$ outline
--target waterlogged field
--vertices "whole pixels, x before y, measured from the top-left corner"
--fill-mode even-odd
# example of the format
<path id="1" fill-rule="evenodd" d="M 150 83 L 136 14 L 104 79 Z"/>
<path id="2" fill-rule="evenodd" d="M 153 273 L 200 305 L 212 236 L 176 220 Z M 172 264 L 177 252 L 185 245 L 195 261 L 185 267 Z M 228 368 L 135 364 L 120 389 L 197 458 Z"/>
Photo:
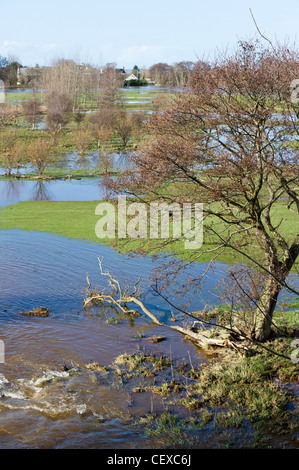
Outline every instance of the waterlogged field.
<path id="1" fill-rule="evenodd" d="M 138 138 L 132 137 L 125 149 L 117 132 L 111 136 L 104 152 L 100 152 L 95 139 L 81 155 L 74 141 L 75 122 L 71 121 L 60 133 L 51 161 L 39 177 L 36 168 L 25 159 L 9 175 L 3 159 L 0 184 L 1 303 L 0 308 L 0 337 L 5 351 L 5 362 L 0 364 L 0 448 L 179 448 L 258 447 L 298 447 L 297 398 L 298 364 L 282 356 L 297 356 L 293 342 L 298 326 L 299 298 L 282 296 L 283 304 L 276 310 L 275 321 L 282 331 L 293 331 L 293 335 L 270 339 L 264 347 L 273 349 L 278 355 L 269 355 L 266 350 L 254 349 L 249 357 L 240 357 L 235 351 L 203 350 L 172 329 L 155 325 L 138 310 L 129 316 L 111 306 L 99 304 L 83 308 L 88 281 L 91 289 L 104 289 L 106 284 L 100 274 L 98 258 L 104 258 L 104 267 L 126 284 L 132 285 L 141 277 L 141 298 L 147 307 L 168 326 L 174 324 L 173 308 L 150 290 L 150 276 L 159 261 L 146 256 L 128 257 L 124 254 L 132 247 L 189 258 L 181 241 L 168 245 L 164 240 L 136 239 L 124 244 L 108 239 L 98 240 L 94 227 L 99 218 L 94 211 L 107 195 L 102 182 L 103 173 L 118 176 L 128 166 L 128 154 L 139 146 Z M 219 298 L 219 285 L 232 265 L 244 263 L 244 259 L 226 251 L 208 273 L 197 297 L 192 298 L 190 309 L 199 313 L 199 318 L 213 323 L 226 314 L 227 308 Z M 151 112 L 155 109 L 154 99 L 161 94 L 171 98 L 171 90 L 148 87 L 120 91 L 127 110 Z M 0 134 L 10 132 L 16 133 L 18 142 L 27 143 L 49 134 L 43 117 L 33 126 L 20 116 L 0 130 Z M 275 206 L 276 218 L 286 236 L 292 238 L 299 229 L 281 199 Z M 210 260 L 208 256 L 191 267 L 192 275 L 199 279 L 206 271 Z M 7 100 L 18 105 L 33 95 L 29 92 L 8 93 Z M 40 307 L 49 308 L 49 317 L 37 317 L 19 314 Z M 213 249 L 215 240 L 204 231 L 205 248 Z M 299 283 L 296 268 L 293 275 L 294 286 Z M 87 106 L 91 112 L 94 101 L 92 96 Z M 1 138 L 0 149 L 3 158 L 4 144 Z M 182 276 L 182 286 L 188 279 Z"/>
<path id="2" fill-rule="evenodd" d="M 108 228 L 104 226 L 103 235 L 100 240 L 95 229 L 97 223 L 105 213 L 104 211 L 100 216 L 96 214 L 96 207 L 100 213 L 101 202 L 95 196 L 100 199 L 104 198 L 106 193 L 100 180 L 86 180 L 76 183 L 56 183 L 56 190 L 54 182 L 35 182 L 31 194 L 32 201 L 26 201 L 5 207 L 1 212 L 0 227 L 4 229 L 11 229 L 16 228 L 28 231 L 42 231 L 72 238 L 104 243 L 117 248 L 124 252 L 139 248 L 146 251 L 172 253 L 185 259 L 193 255 L 193 251 L 185 248 L 186 239 L 181 231 L 183 238 L 179 240 L 172 240 L 172 221 L 169 225 L 169 239 L 161 239 L 161 225 L 158 225 L 158 239 L 150 238 L 150 227 L 147 228 L 146 237 L 127 238 L 127 240 L 118 240 L 118 232 L 117 225 L 118 217 L 116 208 L 115 223 L 116 221 L 115 237 L 111 239 L 108 233 Z M 281 226 L 286 237 L 292 240 L 296 234 L 299 226 L 294 221 L 292 215 L 282 203 L 278 203 L 275 209 L 276 213 L 277 223 L 282 220 Z M 218 260 L 228 264 L 248 262 L 245 257 L 237 254 L 232 250 L 227 250 L 218 256 Z M 213 237 L 209 232 L 203 229 L 203 250 L 210 250 L 217 246 L 217 237 Z M 211 217 L 204 220 L 206 224 L 213 224 L 222 234 L 225 229 L 225 224 L 221 224 Z M 55 196 L 51 196 L 51 189 L 58 191 L 61 186 L 60 194 L 64 201 L 57 201 Z M 208 261 L 212 258 L 208 252 L 201 257 L 201 261 Z M 80 201 L 79 191 L 84 191 L 85 187 L 87 192 L 82 194 L 82 198 L 87 198 L 90 200 Z M 0 182 L 0 189 L 9 187 L 9 182 Z M 15 189 L 17 193 L 17 186 L 21 186 L 20 182 L 15 182 Z M 194 235 L 190 241 L 196 241 L 196 235 L 194 230 Z M 70 187 L 70 193 L 66 188 L 63 192 L 63 186 Z M 133 218 L 128 216 L 127 226 Z M 292 271 L 296 272 L 296 265 Z M 74 190 L 78 186 L 78 191 Z"/>
<path id="3" fill-rule="evenodd" d="M 137 149 L 144 136 L 136 124 L 128 122 L 125 126 L 116 126 L 102 139 L 94 128 L 92 119 L 98 108 L 99 93 L 95 92 L 82 106 L 80 123 L 77 119 L 77 111 L 73 113 L 66 113 L 67 123 L 55 130 L 51 130 L 47 121 L 44 109 L 47 93 L 43 91 L 26 91 L 10 90 L 6 94 L 6 105 L 13 105 L 11 117 L 2 118 L 0 129 L 0 178 L 5 178 L 13 176 L 22 177 L 28 177 L 41 176 L 51 178 L 98 176 L 107 171 L 117 173 L 126 167 L 126 156 Z M 151 113 L 160 106 L 159 102 L 160 96 L 168 100 L 173 96 L 170 89 L 149 86 L 135 89 L 120 89 L 118 94 L 119 106 L 126 114 L 140 115 L 139 121 L 145 123 Z M 47 142 L 49 147 L 48 156 L 41 170 L 37 162 L 33 160 L 31 146 L 42 141 Z M 28 115 L 21 105 L 35 98 L 41 105 L 41 113 L 35 116 Z"/>
<path id="4" fill-rule="evenodd" d="M 1 337 L 5 346 L 5 364 L 1 364 L 1 447 L 28 448 L 78 447 L 89 448 L 161 448 L 174 444 L 199 448 L 213 446 L 225 448 L 230 441 L 235 447 L 262 446 L 271 443 L 271 432 L 275 434 L 276 444 L 292 447 L 296 446 L 295 435 L 296 419 L 289 410 L 290 390 L 281 388 L 280 383 L 295 383 L 298 371 L 297 366 L 279 358 L 266 356 L 240 361 L 233 354 L 226 369 L 216 363 L 212 369 L 208 368 L 210 357 L 178 334 L 166 328 L 156 327 L 140 315 L 129 318 L 112 308 L 101 306 L 82 309 L 86 271 L 93 287 L 101 287 L 97 257 L 104 257 L 105 267 L 124 281 L 133 283 L 140 275 L 145 289 L 142 296 L 147 306 L 171 324 L 172 312 L 147 290 L 147 280 L 153 265 L 149 259 L 126 259 L 108 247 L 43 233 L 36 226 L 36 231 L 30 232 L 13 229 L 0 231 L 2 252 L 0 321 L 1 325 Z M 225 265 L 216 265 L 216 274 L 208 277 L 202 291 L 201 302 L 196 301 L 194 308 L 203 310 L 205 305 L 215 303 L 216 287 L 226 270 Z M 48 319 L 21 316 L 17 313 L 37 306 L 46 306 L 51 311 Z M 279 420 L 283 434 L 277 434 L 276 423 L 269 434 L 260 434 L 258 430 L 265 419 L 274 423 Z M 284 321 L 293 320 L 299 315 L 293 310 L 289 315 L 278 313 L 275 320 L 283 325 Z M 268 345 L 285 354 L 288 350 L 282 341 Z M 205 263 L 197 267 L 199 276 L 207 268 Z M 18 423 L 26 422 L 26 434 Z"/>
<path id="5" fill-rule="evenodd" d="M 153 103 L 159 96 L 167 94 L 169 98 L 177 91 L 166 87 L 157 87 L 150 85 L 144 87 L 124 88 L 119 90 L 119 101 L 124 104 L 126 109 L 131 111 L 140 110 L 152 111 L 153 107 Z M 21 105 L 24 102 L 34 99 L 38 100 L 43 106 L 46 102 L 46 90 L 40 90 L 35 91 L 31 90 L 15 90 L 7 90 L 5 96 L 5 101 L 8 103 Z M 99 96 L 98 91 L 90 94 L 88 98 L 84 98 L 80 104 L 86 108 L 86 110 L 96 110 Z"/>

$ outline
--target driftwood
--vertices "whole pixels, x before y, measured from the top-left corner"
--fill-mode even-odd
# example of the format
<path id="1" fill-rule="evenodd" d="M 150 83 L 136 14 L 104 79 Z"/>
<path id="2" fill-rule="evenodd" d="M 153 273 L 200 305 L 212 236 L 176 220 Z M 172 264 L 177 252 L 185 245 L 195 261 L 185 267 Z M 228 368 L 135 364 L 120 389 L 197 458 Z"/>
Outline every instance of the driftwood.
<path id="1" fill-rule="evenodd" d="M 153 323 L 176 331 L 190 338 L 194 341 L 201 347 L 205 348 L 209 346 L 217 346 L 221 347 L 230 346 L 236 348 L 236 346 L 228 339 L 209 338 L 199 332 L 197 327 L 195 327 L 195 323 L 199 323 L 201 322 L 196 322 L 190 327 L 175 325 L 169 325 L 159 320 L 144 304 L 139 298 L 140 293 L 139 289 L 140 277 L 130 293 L 127 287 L 124 291 L 119 282 L 108 271 L 104 271 L 102 266 L 103 258 L 99 258 L 99 263 L 101 275 L 108 277 L 108 283 L 111 289 L 109 293 L 93 291 L 91 289 L 91 285 L 87 274 L 87 279 L 88 287 L 87 291 L 89 295 L 84 301 L 84 307 L 85 307 L 98 302 L 107 303 L 116 307 L 125 313 L 136 313 L 136 311 L 128 308 L 127 304 L 133 304 L 139 307 L 145 315 L 151 319 Z"/>
<path id="2" fill-rule="evenodd" d="M 139 299 L 140 293 L 139 287 L 140 277 L 134 286 L 131 293 L 127 287 L 124 291 L 119 282 L 107 271 L 103 271 L 103 258 L 99 258 L 99 264 L 102 276 L 108 276 L 108 283 L 110 287 L 110 293 L 93 291 L 87 274 L 88 289 L 87 287 L 88 296 L 84 302 L 84 307 L 97 303 L 107 303 L 114 306 L 127 314 L 131 314 L 136 315 L 136 310 L 128 308 L 127 304 L 134 304 L 140 308 L 144 314 L 148 316 L 155 324 L 172 329 L 191 339 L 204 349 L 210 346 L 225 347 L 229 347 L 233 349 L 242 357 L 246 356 L 250 349 L 250 345 L 258 347 L 276 356 L 290 360 L 289 356 L 279 353 L 256 341 L 251 338 L 237 328 L 229 328 L 222 325 L 217 325 L 226 332 L 227 337 L 223 338 L 208 338 L 199 331 L 198 325 L 207 324 L 211 324 L 203 320 L 197 321 L 193 315 L 187 312 L 181 311 L 195 320 L 190 327 L 173 325 L 169 325 L 161 321 L 150 311 L 146 307 L 143 302 Z M 237 341 L 229 339 L 232 337 L 237 339 Z"/>
<path id="3" fill-rule="evenodd" d="M 30 311 L 18 312 L 19 315 L 27 316 L 44 317 L 48 317 L 49 315 L 49 309 L 43 307 L 39 307 L 31 310 Z"/>

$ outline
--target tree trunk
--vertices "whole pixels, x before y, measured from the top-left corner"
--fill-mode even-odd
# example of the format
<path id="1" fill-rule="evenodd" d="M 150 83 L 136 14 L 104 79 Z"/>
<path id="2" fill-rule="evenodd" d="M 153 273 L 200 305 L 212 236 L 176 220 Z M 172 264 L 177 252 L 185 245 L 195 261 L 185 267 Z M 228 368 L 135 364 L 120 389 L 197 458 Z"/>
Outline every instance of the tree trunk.
<path id="1" fill-rule="evenodd" d="M 282 286 L 271 276 L 266 282 L 263 290 L 258 302 L 254 317 L 254 331 L 253 333 L 254 339 L 261 342 L 266 340 L 270 337 L 273 314 L 277 303 L 278 296 L 281 290 Z"/>
<path id="2" fill-rule="evenodd" d="M 298 233 L 283 262 L 276 261 L 269 269 L 269 273 L 279 273 L 279 280 L 270 275 L 266 282 L 255 311 L 254 326 L 253 336 L 255 340 L 263 342 L 270 337 L 273 314 L 277 303 L 278 297 L 282 287 L 293 267 L 299 254 L 299 235 Z"/>

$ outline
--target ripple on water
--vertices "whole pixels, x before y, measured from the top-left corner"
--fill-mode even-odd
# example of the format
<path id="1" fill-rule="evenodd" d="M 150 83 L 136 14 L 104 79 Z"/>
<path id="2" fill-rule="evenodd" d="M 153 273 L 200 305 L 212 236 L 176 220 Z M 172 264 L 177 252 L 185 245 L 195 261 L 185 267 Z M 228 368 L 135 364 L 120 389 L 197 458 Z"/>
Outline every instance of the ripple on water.
<path id="1" fill-rule="evenodd" d="M 125 258 L 108 247 L 76 240 L 70 240 L 50 234 L 12 230 L 0 231 L 1 257 L 0 283 L 1 287 L 0 322 L 1 339 L 5 342 L 6 363 L 0 365 L 0 412 L 1 446 L 28 447 L 135 447 L 141 438 L 133 424 L 127 393 L 120 388 L 114 388 L 103 380 L 99 383 L 91 371 L 86 371 L 85 364 L 96 361 L 103 365 L 111 364 L 119 354 L 135 352 L 137 346 L 161 354 L 172 353 L 173 357 L 189 362 L 189 352 L 194 363 L 206 360 L 194 346 L 175 332 L 155 326 L 142 317 L 129 321 L 120 316 L 118 325 L 106 323 L 105 318 L 112 313 L 107 307 L 84 312 L 82 305 L 87 271 L 93 286 L 104 287 L 104 280 L 99 276 L 98 257 L 104 255 L 105 267 L 124 279 L 136 280 L 140 275 L 146 287 L 149 274 L 155 263 L 148 259 L 129 259 L 124 263 Z M 37 306 L 44 306 L 50 309 L 50 317 L 44 318 L 22 316 L 17 313 Z M 152 344 L 142 339 L 135 340 L 140 331 L 146 336 L 157 334 L 157 330 L 168 339 L 162 343 Z M 143 297 L 149 307 L 161 312 L 162 304 L 145 289 Z M 139 397 L 138 409 L 150 410 L 150 399 L 146 397 Z M 80 371 L 77 375 L 64 369 L 65 364 Z M 215 279 L 211 279 L 209 288 L 213 289 Z"/>

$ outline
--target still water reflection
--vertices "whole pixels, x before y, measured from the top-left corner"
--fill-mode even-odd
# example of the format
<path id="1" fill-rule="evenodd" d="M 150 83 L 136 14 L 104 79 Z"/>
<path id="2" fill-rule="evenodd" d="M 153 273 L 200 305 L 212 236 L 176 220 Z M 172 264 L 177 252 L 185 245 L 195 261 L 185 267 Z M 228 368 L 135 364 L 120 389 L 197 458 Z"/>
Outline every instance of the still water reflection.
<path id="1" fill-rule="evenodd" d="M 0 181 L 0 206 L 8 205 L 28 200 L 80 201 L 93 200 L 100 200 L 104 198 L 106 194 L 106 189 L 102 186 L 100 177 L 96 179 L 68 180 L 38 181 L 28 181 L 20 179 L 18 180 Z"/>

